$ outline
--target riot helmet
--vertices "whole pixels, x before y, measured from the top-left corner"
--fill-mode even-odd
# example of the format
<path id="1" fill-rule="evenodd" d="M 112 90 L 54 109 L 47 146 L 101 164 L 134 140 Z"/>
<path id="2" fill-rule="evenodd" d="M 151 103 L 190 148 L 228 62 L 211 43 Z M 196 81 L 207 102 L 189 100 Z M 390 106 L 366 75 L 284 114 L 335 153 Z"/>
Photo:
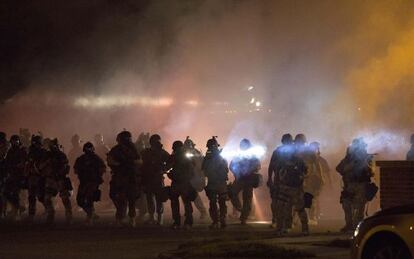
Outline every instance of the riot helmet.
<path id="1" fill-rule="evenodd" d="M 116 141 L 120 144 L 125 144 L 131 142 L 132 142 L 132 134 L 128 131 L 125 130 L 121 132 L 117 135 Z"/>
<path id="2" fill-rule="evenodd" d="M 212 138 L 207 141 L 206 147 L 211 150 L 212 149 L 218 149 L 219 145 L 220 146 L 216 138 L 217 138 L 217 136 L 213 136 Z"/>
<path id="3" fill-rule="evenodd" d="M 151 135 L 151 136 L 149 140 L 150 146 L 154 148 L 161 148 L 162 146 L 161 142 L 161 138 L 160 135 L 156 134 L 155 134 Z"/>
<path id="4" fill-rule="evenodd" d="M 295 137 L 294 142 L 296 145 L 300 145 L 301 146 L 306 144 L 307 140 L 305 135 L 301 133 L 302 134 L 297 134 Z"/>
<path id="5" fill-rule="evenodd" d="M 12 135 L 10 139 L 10 143 L 13 147 L 17 147 L 21 145 L 20 137 L 17 135 Z"/>
<path id="6" fill-rule="evenodd" d="M 191 140 L 189 136 L 187 136 L 185 141 L 184 142 L 184 147 L 188 149 L 194 149 L 195 147 L 195 145 L 193 141 Z"/>
<path id="7" fill-rule="evenodd" d="M 57 138 L 53 138 L 55 139 L 51 139 L 49 143 L 49 148 L 51 151 L 55 150 L 59 150 L 60 147 L 59 142 Z"/>
<path id="8" fill-rule="evenodd" d="M 287 133 L 286 135 L 285 133 L 282 137 L 281 142 L 283 145 L 289 145 L 293 143 L 293 138 L 291 134 Z"/>
<path id="9" fill-rule="evenodd" d="M 242 139 L 239 146 L 241 150 L 246 150 L 252 147 L 252 146 L 251 142 L 247 139 Z"/>
<path id="10" fill-rule="evenodd" d="M 6 133 L 4 132 L 0 132 L 0 142 L 6 142 L 7 138 Z"/>
<path id="11" fill-rule="evenodd" d="M 32 135 L 31 142 L 32 145 L 37 147 L 41 147 L 43 144 L 43 138 L 39 135 Z"/>
<path id="12" fill-rule="evenodd" d="M 176 142 L 175 140 L 172 146 L 173 151 L 176 153 L 182 150 L 184 146 L 183 142 L 178 140 Z"/>
<path id="13" fill-rule="evenodd" d="M 86 142 L 83 146 L 83 152 L 87 154 L 90 153 L 94 153 L 95 149 L 93 144 L 90 142 Z"/>

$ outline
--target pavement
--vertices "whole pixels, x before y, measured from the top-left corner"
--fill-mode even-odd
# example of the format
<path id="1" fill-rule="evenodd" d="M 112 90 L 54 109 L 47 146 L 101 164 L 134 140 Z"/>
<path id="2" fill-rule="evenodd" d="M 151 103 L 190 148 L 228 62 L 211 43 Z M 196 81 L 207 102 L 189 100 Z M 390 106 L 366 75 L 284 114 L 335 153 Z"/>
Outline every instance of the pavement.
<path id="1" fill-rule="evenodd" d="M 224 230 L 208 230 L 209 221 L 196 223 L 191 230 L 174 230 L 168 227 L 171 222 L 166 221 L 164 226 L 159 226 L 139 224 L 134 228 L 116 226 L 113 221 L 113 216 L 105 213 L 94 226 L 86 226 L 78 214 L 71 225 L 66 225 L 62 219 L 52 227 L 45 226 L 41 218 L 31 225 L 22 222 L 15 223 L 9 222 L 0 222 L 0 258 L 89 258 L 159 258 L 160 254 L 165 254 L 175 250 L 182 244 L 196 241 L 207 242 L 211 240 L 254 240 L 309 252 L 319 258 L 333 258 L 338 259 L 349 258 L 348 236 L 337 232 L 341 225 L 341 221 L 329 220 L 321 221 L 318 226 L 311 226 L 311 236 L 302 237 L 296 229 L 286 237 L 277 237 L 273 229 L 269 228 L 269 222 L 263 221 L 252 221 L 246 226 L 242 226 L 236 221 L 229 221 L 228 227 Z"/>

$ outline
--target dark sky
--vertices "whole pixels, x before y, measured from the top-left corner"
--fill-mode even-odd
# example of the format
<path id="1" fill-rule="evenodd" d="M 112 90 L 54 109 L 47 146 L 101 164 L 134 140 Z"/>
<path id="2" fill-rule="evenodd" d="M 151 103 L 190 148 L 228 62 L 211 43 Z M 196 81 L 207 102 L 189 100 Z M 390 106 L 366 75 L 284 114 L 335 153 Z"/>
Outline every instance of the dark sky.
<path id="1" fill-rule="evenodd" d="M 136 31 L 144 34 L 150 31 L 157 36 L 155 49 L 161 59 L 168 46 L 169 42 L 173 40 L 171 32 L 168 28 L 168 17 L 161 15 L 150 17 L 144 15 L 149 5 L 149 0 L 133 1 L 92 0 L 85 1 L 81 0 L 64 1 L 57 0 L 38 0 L 34 1 L 2 1 L 0 18 L 3 25 L 0 49 L 1 57 L 0 78 L 0 100 L 3 101 L 39 78 L 52 78 L 56 75 L 69 71 L 83 81 L 94 83 L 99 82 L 111 67 L 111 63 L 121 59 L 129 43 L 128 38 L 129 34 L 137 35 Z M 197 1 L 192 1 L 188 6 L 195 5 Z"/>
<path id="2" fill-rule="evenodd" d="M 166 96 L 179 101 L 190 99 L 228 101 L 238 101 L 241 89 L 252 84 L 256 86 L 265 104 L 284 115 L 289 114 L 292 125 L 308 126 L 310 120 L 341 126 L 345 122 L 355 129 L 356 117 L 364 122 L 356 125 L 384 125 L 400 128 L 412 127 L 414 120 L 411 115 L 414 110 L 411 100 L 413 96 L 414 24 L 414 2 L 409 0 L 346 0 L 342 1 L 322 0 L 313 1 L 297 0 L 147 0 L 143 1 L 87 0 L 62 1 L 58 0 L 38 0 L 34 1 L 1 1 L 0 76 L 0 103 L 20 93 L 13 101 L 20 98 L 30 104 L 32 98 L 40 99 L 33 93 L 57 93 L 53 97 L 60 105 L 61 99 L 73 102 L 68 96 L 75 98 L 89 95 L 111 97 L 126 94 L 151 97 Z M 320 115 L 329 110 L 327 117 Z M 14 109 L 9 102 L 8 109 Z"/>

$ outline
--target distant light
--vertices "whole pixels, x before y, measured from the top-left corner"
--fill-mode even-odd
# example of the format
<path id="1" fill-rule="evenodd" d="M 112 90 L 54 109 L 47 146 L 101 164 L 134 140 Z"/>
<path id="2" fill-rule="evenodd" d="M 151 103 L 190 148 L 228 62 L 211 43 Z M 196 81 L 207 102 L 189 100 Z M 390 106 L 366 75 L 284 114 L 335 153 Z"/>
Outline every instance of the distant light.
<path id="1" fill-rule="evenodd" d="M 247 90 L 250 91 L 252 91 L 254 88 L 254 86 L 249 86 Z"/>
<path id="2" fill-rule="evenodd" d="M 199 105 L 199 102 L 195 100 L 189 100 L 184 103 L 189 106 L 195 107 Z"/>
<path id="3" fill-rule="evenodd" d="M 194 155 L 193 153 L 188 153 L 190 152 L 186 153 L 185 155 L 187 158 L 191 158 L 195 156 Z"/>
<path id="4" fill-rule="evenodd" d="M 75 99 L 73 104 L 77 107 L 92 108 L 109 108 L 114 107 L 137 106 L 141 106 L 145 107 L 149 106 L 154 107 L 165 107 L 169 106 L 173 104 L 173 99 L 164 97 L 157 98 L 136 96 L 126 96 L 120 95 L 118 96 L 92 96 L 80 97 Z"/>
<path id="5" fill-rule="evenodd" d="M 255 97 L 251 98 L 250 103 L 253 104 L 255 103 L 255 98 L 253 98 Z"/>
<path id="6" fill-rule="evenodd" d="M 260 101 L 258 101 L 255 103 L 256 107 L 261 107 L 262 105 Z"/>
<path id="7" fill-rule="evenodd" d="M 356 108 L 359 110 L 357 111 L 361 111 L 361 107 Z"/>

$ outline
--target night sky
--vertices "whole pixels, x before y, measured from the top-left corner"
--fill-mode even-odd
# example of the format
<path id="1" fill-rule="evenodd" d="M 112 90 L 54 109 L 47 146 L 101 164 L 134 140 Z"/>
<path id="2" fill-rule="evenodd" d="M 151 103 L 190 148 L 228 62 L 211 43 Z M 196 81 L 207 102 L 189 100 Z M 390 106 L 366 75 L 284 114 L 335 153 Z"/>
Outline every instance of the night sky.
<path id="1" fill-rule="evenodd" d="M 146 124 L 162 128 L 172 136 L 182 132 L 192 132 L 192 126 L 208 120 L 203 117 L 215 103 L 230 103 L 232 111 L 246 109 L 245 88 L 255 85 L 255 96 L 271 114 L 255 114 L 256 122 L 245 122 L 252 125 L 269 120 L 271 124 L 261 125 L 259 136 L 272 136 L 275 128 L 281 133 L 288 130 L 308 132 L 316 138 L 332 137 L 339 131 L 347 143 L 349 136 L 365 132 L 376 134 L 381 130 L 402 142 L 414 124 L 413 111 L 414 85 L 414 2 L 406 0 L 352 1 L 192 0 L 113 1 L 109 0 L 39 1 L 4 1 L 0 4 L 2 36 L 0 41 L 0 123 L 12 130 L 23 125 L 39 128 L 47 122 L 54 132 L 60 132 L 62 123 L 56 117 L 78 114 L 65 124 L 67 132 L 84 130 L 77 126 L 81 120 L 85 126 L 93 117 L 101 126 L 114 132 L 125 126 L 136 125 L 122 109 L 129 104 L 124 97 L 143 98 L 130 114 L 140 113 Z M 200 125 L 215 134 L 213 125 L 222 126 L 221 132 L 231 133 L 238 126 L 226 118 L 218 117 L 216 124 Z M 162 122 L 156 121 L 141 106 L 157 106 L 160 98 L 171 100 L 171 105 L 165 105 L 163 110 L 152 111 L 158 116 L 163 115 Z M 51 121 L 47 112 L 51 106 L 57 115 Z M 198 103 L 197 108 L 184 106 L 187 103 Z M 115 116 L 119 125 L 114 127 L 112 121 Z M 78 106 L 79 100 L 89 105 Z"/>

